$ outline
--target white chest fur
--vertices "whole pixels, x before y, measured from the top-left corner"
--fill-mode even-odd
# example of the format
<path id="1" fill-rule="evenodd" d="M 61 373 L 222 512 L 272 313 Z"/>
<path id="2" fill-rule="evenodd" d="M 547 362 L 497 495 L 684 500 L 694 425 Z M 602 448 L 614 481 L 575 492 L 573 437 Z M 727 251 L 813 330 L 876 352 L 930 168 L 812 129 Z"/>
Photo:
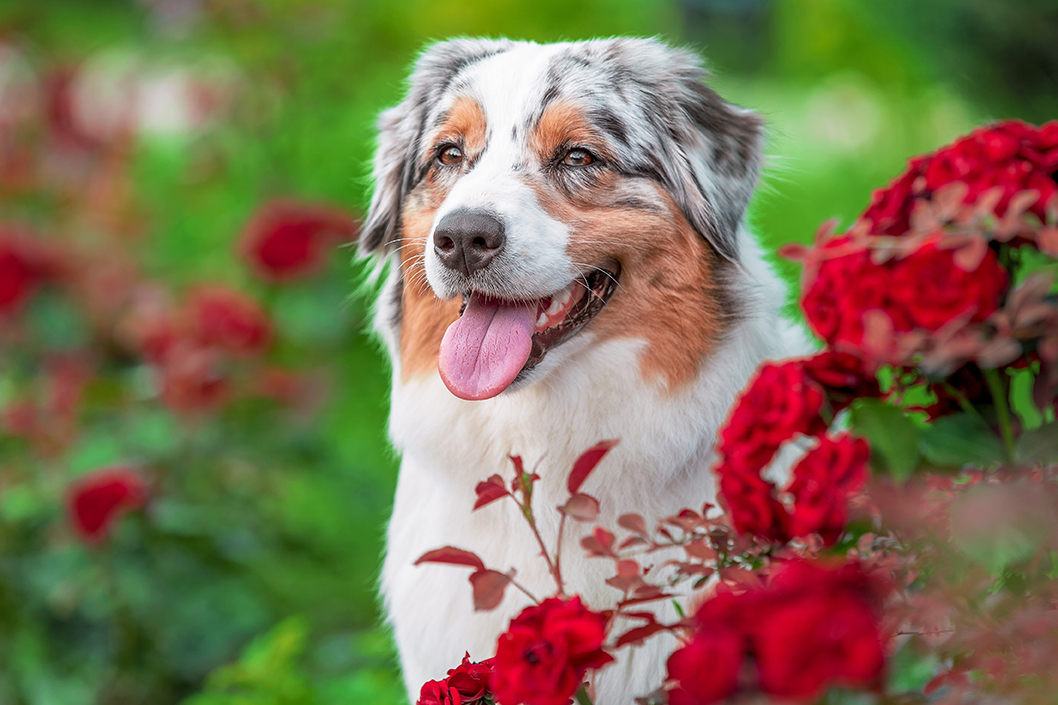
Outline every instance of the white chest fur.
<path id="1" fill-rule="evenodd" d="M 539 463 L 534 507 L 545 543 L 553 547 L 559 523 L 555 507 L 568 497 L 564 482 L 576 457 L 599 440 L 619 437 L 620 442 L 589 479 L 583 490 L 601 500 L 600 525 L 616 528 L 616 516 L 637 511 L 650 522 L 686 506 L 699 507 L 716 496 L 710 469 L 715 436 L 734 398 L 761 360 L 793 355 L 807 348 L 802 335 L 773 314 L 742 320 L 710 358 L 694 383 L 674 393 L 639 378 L 637 359 L 643 341 L 613 341 L 593 348 L 534 384 L 483 402 L 466 402 L 453 397 L 435 375 L 402 385 L 396 372 L 390 424 L 391 438 L 403 457 L 380 586 L 403 664 L 405 681 L 413 701 L 423 681 L 443 677 L 468 650 L 475 661 L 490 657 L 509 620 L 530 602 L 513 588 L 496 611 L 474 613 L 467 569 L 442 565 L 411 565 L 424 552 L 447 544 L 477 552 L 491 569 L 517 570 L 517 579 L 541 599 L 555 590 L 532 534 L 512 502 L 502 500 L 473 513 L 474 484 L 497 472 L 507 480 L 514 474 L 508 455 L 522 455 L 528 469 Z M 674 644 L 660 637 L 621 657 L 598 681 L 599 702 L 625 703 L 661 684 L 664 659 Z M 602 581 L 615 573 L 610 560 L 586 557 L 578 539 L 592 527 L 573 523 L 566 527 L 562 557 L 568 592 L 580 594 L 593 609 L 610 608 L 621 595 Z"/>

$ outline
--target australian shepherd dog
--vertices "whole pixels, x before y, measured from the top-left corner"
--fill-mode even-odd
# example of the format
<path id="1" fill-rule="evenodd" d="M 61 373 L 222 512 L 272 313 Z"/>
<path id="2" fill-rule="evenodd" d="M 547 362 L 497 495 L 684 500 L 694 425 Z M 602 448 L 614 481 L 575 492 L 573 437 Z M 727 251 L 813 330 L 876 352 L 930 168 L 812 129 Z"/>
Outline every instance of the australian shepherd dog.
<path id="1" fill-rule="evenodd" d="M 762 162 L 762 121 L 756 114 L 724 101 L 702 82 L 705 72 L 697 56 L 650 39 L 611 39 L 549 45 L 501 40 L 454 40 L 433 45 L 417 60 L 404 101 L 381 114 L 374 191 L 359 246 L 378 260 L 385 280 L 376 308 L 376 326 L 392 358 L 390 436 L 402 458 L 380 585 L 411 700 L 425 680 L 442 678 L 468 651 L 474 661 L 491 657 L 508 621 L 529 603 L 524 594 L 509 589 L 498 610 L 475 613 L 465 569 L 412 563 L 428 550 L 449 545 L 476 551 L 491 569 L 516 569 L 518 581 L 541 597 L 555 590 L 532 534 L 514 504 L 500 501 L 473 512 L 475 484 L 496 472 L 509 478 L 514 454 L 541 475 L 533 495 L 541 534 L 554 547 L 566 477 L 576 457 L 601 439 L 621 439 L 583 488 L 602 502 L 601 525 L 614 527 L 619 514 L 638 511 L 649 521 L 714 498 L 714 440 L 735 396 L 762 360 L 800 354 L 808 347 L 802 333 L 779 315 L 785 292 L 743 222 Z M 622 705 L 660 685 L 673 643 L 660 636 L 635 649 L 625 649 L 596 682 L 597 703 Z M 561 562 L 569 587 L 597 611 L 611 607 L 621 594 L 603 582 L 614 573 L 611 561 L 586 558 L 577 540 L 591 526 L 569 523 Z"/>

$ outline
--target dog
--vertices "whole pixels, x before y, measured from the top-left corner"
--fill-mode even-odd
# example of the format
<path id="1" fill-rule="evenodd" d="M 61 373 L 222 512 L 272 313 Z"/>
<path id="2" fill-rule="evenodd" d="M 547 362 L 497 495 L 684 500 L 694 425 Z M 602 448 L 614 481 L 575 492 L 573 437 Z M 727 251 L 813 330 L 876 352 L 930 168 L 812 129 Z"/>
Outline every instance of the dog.
<path id="1" fill-rule="evenodd" d="M 361 252 L 377 259 L 382 282 L 373 320 L 393 362 L 389 436 L 402 458 L 381 576 L 381 592 L 412 702 L 426 680 L 442 678 L 468 652 L 474 661 L 491 657 L 508 621 L 531 602 L 511 588 L 495 611 L 474 612 L 466 570 L 449 565 L 412 565 L 421 554 L 446 544 L 474 551 L 494 570 L 517 570 L 517 580 L 540 598 L 556 589 L 534 539 L 514 504 L 500 501 L 473 512 L 475 484 L 496 473 L 510 478 L 512 454 L 539 473 L 533 500 L 541 534 L 554 547 L 568 473 L 578 455 L 602 439 L 620 439 L 583 488 L 602 502 L 598 524 L 614 528 L 621 513 L 638 512 L 650 521 L 715 498 L 714 441 L 731 403 L 761 361 L 805 353 L 809 346 L 801 329 L 781 318 L 785 292 L 745 225 L 745 212 L 762 166 L 763 122 L 755 113 L 726 102 L 703 83 L 706 73 L 695 54 L 649 39 L 621 38 L 546 45 L 520 41 L 459 39 L 434 44 L 417 59 L 404 101 L 380 115 L 372 201 L 359 238 Z M 660 686 L 674 639 L 659 636 L 634 649 L 623 649 L 595 683 L 597 703 L 628 703 Z M 568 593 L 578 593 L 595 610 L 611 608 L 621 594 L 603 582 L 614 574 L 612 561 L 586 557 L 578 542 L 591 525 L 568 523 L 561 557 Z"/>

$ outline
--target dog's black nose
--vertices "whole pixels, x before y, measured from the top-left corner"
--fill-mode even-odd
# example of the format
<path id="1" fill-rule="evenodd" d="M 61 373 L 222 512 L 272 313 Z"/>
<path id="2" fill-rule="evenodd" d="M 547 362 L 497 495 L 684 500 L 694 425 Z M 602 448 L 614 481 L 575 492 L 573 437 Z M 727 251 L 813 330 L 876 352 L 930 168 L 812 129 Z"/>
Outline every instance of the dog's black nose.
<path id="1" fill-rule="evenodd" d="M 457 210 L 444 216 L 436 227 L 433 238 L 435 252 L 446 267 L 461 272 L 467 276 L 487 266 L 491 261 L 503 248 L 506 241 L 503 222 L 495 216 L 483 211 L 471 210 Z"/>

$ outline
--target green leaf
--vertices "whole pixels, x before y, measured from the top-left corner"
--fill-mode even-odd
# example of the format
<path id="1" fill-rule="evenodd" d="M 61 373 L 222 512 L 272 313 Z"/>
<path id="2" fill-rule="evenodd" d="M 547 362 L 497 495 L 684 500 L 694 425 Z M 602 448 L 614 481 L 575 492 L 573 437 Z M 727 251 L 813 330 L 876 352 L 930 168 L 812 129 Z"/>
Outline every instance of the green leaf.
<path id="1" fill-rule="evenodd" d="M 935 465 L 961 467 L 971 463 L 982 467 L 997 462 L 1003 462 L 1005 453 L 1002 442 L 980 417 L 974 414 L 960 413 L 938 419 L 921 435 L 920 450 L 923 456 Z"/>
<path id="2" fill-rule="evenodd" d="M 852 428 L 855 433 L 868 439 L 872 449 L 871 464 L 874 471 L 889 474 L 899 481 L 906 480 L 918 466 L 920 458 L 918 446 L 921 430 L 901 409 L 874 399 L 861 399 L 854 404 L 851 411 Z"/>
<path id="3" fill-rule="evenodd" d="M 1020 463 L 1040 462 L 1045 463 L 1058 462 L 1058 421 L 1052 421 L 1036 429 L 1023 433 L 1015 445 L 1015 454 Z"/>

